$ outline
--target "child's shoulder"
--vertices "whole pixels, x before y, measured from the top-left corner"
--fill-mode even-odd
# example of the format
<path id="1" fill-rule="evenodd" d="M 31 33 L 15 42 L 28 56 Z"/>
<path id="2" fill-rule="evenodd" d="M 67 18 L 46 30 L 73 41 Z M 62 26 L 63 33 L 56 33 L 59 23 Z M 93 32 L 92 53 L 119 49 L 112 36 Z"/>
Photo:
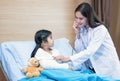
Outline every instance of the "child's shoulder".
<path id="1" fill-rule="evenodd" d="M 38 48 L 37 52 L 45 52 L 42 48 Z"/>
<path id="2" fill-rule="evenodd" d="M 42 48 L 38 48 L 38 51 L 42 51 L 43 49 Z"/>

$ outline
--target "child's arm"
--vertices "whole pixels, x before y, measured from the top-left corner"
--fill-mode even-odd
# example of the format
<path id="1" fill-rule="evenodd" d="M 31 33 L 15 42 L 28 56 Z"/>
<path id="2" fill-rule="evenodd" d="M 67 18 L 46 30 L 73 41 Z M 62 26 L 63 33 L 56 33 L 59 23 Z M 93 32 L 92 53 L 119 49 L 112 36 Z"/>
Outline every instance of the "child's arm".
<path id="1" fill-rule="evenodd" d="M 41 60 L 40 63 L 43 68 L 48 69 L 70 69 L 70 66 L 66 63 L 59 63 L 53 59 L 54 60 Z"/>

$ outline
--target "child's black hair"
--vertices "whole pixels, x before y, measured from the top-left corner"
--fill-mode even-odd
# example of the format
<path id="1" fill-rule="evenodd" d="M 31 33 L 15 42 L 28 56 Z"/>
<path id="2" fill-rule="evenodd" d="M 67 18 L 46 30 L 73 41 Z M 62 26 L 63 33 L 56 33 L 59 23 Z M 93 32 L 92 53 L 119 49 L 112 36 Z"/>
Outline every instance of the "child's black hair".
<path id="1" fill-rule="evenodd" d="M 36 32 L 35 35 L 35 41 L 36 45 L 34 49 L 31 54 L 31 57 L 34 57 L 39 47 L 40 48 L 41 48 L 41 44 L 43 41 L 47 42 L 47 38 L 52 34 L 52 32 L 48 30 L 40 30 Z"/>

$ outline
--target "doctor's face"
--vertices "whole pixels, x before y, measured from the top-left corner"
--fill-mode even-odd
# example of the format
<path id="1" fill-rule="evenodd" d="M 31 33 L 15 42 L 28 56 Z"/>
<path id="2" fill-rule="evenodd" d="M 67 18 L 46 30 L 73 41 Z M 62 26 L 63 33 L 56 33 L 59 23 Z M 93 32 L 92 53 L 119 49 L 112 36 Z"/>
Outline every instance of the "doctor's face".
<path id="1" fill-rule="evenodd" d="M 77 27 L 81 27 L 86 26 L 87 22 L 87 18 L 82 15 L 80 11 L 76 11 L 78 12 L 75 12 L 75 22 L 77 23 Z"/>

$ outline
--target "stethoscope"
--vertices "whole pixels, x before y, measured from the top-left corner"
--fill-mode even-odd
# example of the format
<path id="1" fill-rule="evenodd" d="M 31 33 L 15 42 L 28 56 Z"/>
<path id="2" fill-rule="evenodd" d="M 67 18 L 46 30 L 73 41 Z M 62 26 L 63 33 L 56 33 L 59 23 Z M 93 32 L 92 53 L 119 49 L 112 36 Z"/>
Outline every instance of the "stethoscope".
<path id="1" fill-rule="evenodd" d="M 77 39 L 75 36 L 74 40 L 74 44 L 72 50 L 72 55 L 73 55 L 78 52 L 76 50 L 74 47 L 75 47 L 75 42 Z M 86 50 L 87 47 L 84 42 L 82 37 L 80 33 L 78 34 L 80 34 L 80 38 L 82 41 L 83 46 Z M 83 32 L 83 34 L 84 34 L 84 33 Z"/>

